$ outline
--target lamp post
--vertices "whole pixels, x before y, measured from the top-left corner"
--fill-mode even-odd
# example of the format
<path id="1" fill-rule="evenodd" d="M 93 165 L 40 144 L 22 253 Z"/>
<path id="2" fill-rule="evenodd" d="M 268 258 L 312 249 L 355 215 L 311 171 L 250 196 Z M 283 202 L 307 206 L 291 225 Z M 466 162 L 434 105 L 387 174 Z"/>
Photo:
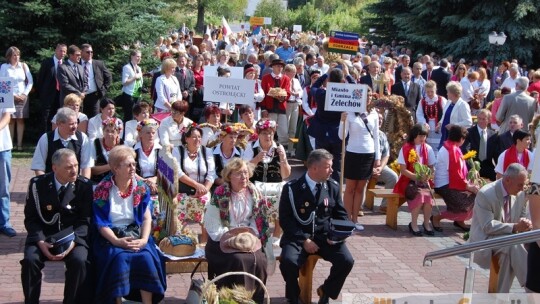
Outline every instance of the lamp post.
<path id="1" fill-rule="evenodd" d="M 494 46 L 493 64 L 492 71 L 492 77 L 493 81 L 492 90 L 494 90 L 496 82 L 496 79 L 495 74 L 497 65 L 496 64 L 496 60 L 498 53 L 498 46 L 502 46 L 505 42 L 507 37 L 503 32 L 498 33 L 494 31 L 489 34 L 489 43 Z"/>

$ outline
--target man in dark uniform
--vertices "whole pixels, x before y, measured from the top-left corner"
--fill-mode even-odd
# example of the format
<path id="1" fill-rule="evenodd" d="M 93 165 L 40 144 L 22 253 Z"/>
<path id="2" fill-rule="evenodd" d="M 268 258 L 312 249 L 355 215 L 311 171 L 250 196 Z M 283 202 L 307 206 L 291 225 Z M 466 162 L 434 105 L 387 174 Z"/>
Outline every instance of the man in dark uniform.
<path id="1" fill-rule="evenodd" d="M 343 204 L 339 184 L 329 177 L 332 173 L 332 154 L 323 149 L 316 149 L 311 152 L 307 160 L 308 171 L 301 178 L 291 181 L 284 186 L 281 197 L 279 208 L 279 219 L 283 232 L 280 244 L 282 248 L 280 267 L 281 272 L 286 284 L 286 296 L 289 302 L 294 304 L 299 303 L 298 297 L 300 293 L 298 282 L 299 270 L 306 261 L 309 254 L 317 254 L 332 264 L 329 277 L 325 281 L 317 290 L 319 297 L 319 304 L 328 303 L 329 298 L 336 299 L 339 295 L 346 278 L 353 267 L 354 260 L 344 242 L 334 244 L 328 240 L 327 235 L 330 229 L 330 218 L 336 219 L 347 220 L 348 216 Z"/>
<path id="2" fill-rule="evenodd" d="M 66 275 L 64 293 L 64 303 L 85 303 L 90 300 L 91 288 L 85 286 L 87 276 L 88 256 L 88 239 L 90 219 L 92 214 L 92 183 L 87 179 L 78 175 L 78 163 L 75 153 L 71 150 L 63 148 L 56 151 L 52 156 L 53 172 L 32 178 L 28 190 L 24 212 L 25 217 L 24 222 L 28 235 L 26 240 L 21 272 L 22 285 L 26 303 L 39 303 L 43 268 L 45 261 L 65 261 Z M 69 227 L 73 228 L 75 239 L 64 252 L 55 255 L 49 250 L 53 247 L 46 239 L 51 236 Z"/>

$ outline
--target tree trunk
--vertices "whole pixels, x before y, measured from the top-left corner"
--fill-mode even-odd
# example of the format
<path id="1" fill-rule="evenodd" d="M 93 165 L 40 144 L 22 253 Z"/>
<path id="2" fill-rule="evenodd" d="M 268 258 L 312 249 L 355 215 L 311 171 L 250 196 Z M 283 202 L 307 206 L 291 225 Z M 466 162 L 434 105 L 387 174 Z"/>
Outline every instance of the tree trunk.
<path id="1" fill-rule="evenodd" d="M 196 32 L 199 33 L 204 34 L 205 26 L 204 18 L 205 12 L 205 7 L 204 0 L 198 0 L 197 3 L 197 15 Z"/>

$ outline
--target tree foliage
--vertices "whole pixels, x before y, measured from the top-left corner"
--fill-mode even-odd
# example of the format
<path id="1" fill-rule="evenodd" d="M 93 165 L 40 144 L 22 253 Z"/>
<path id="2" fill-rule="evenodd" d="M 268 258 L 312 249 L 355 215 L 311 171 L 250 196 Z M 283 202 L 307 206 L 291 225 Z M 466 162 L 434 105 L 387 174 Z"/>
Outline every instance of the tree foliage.
<path id="1" fill-rule="evenodd" d="M 282 4 L 282 0 L 262 0 L 257 6 L 254 13 L 254 16 L 268 17 L 272 18 L 272 26 L 284 27 L 287 26 L 288 18 L 287 10 Z"/>
<path id="2" fill-rule="evenodd" d="M 470 1 L 460 0 L 448 1 L 426 0 L 382 0 L 367 7 L 376 16 L 369 20 L 377 29 L 375 38 L 388 43 L 392 38 L 404 41 L 415 50 L 422 52 L 431 51 L 437 51 L 444 54 L 452 54 L 456 56 L 473 58 L 484 57 L 490 54 L 493 50 L 488 41 L 488 34 L 493 31 L 504 32 L 508 37 L 505 44 L 501 49 L 504 54 L 505 58 L 515 58 L 529 62 L 538 56 L 536 50 L 540 43 L 540 17 L 537 13 L 538 1 L 528 0 L 486 0 Z"/>

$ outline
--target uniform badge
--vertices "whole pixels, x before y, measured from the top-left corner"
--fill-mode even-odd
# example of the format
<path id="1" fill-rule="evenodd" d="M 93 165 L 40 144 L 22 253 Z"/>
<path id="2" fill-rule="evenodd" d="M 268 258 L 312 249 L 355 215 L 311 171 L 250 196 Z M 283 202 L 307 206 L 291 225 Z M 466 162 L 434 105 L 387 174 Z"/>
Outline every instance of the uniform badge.
<path id="1" fill-rule="evenodd" d="M 50 211 L 52 210 L 52 205 L 47 205 L 46 208 L 49 212 Z"/>
<path id="2" fill-rule="evenodd" d="M 306 183 L 302 184 L 302 189 L 304 189 L 305 191 L 306 187 L 306 184 L 304 184 Z"/>
<path id="3" fill-rule="evenodd" d="M 306 208 L 307 207 L 309 206 L 309 202 L 306 201 L 304 204 Z"/>
<path id="4" fill-rule="evenodd" d="M 72 206 L 71 208 L 71 205 L 68 204 L 66 207 L 66 209 L 71 210 Z"/>
<path id="5" fill-rule="evenodd" d="M 301 208 L 300 211 L 303 215 L 305 213 L 305 209 Z"/>

